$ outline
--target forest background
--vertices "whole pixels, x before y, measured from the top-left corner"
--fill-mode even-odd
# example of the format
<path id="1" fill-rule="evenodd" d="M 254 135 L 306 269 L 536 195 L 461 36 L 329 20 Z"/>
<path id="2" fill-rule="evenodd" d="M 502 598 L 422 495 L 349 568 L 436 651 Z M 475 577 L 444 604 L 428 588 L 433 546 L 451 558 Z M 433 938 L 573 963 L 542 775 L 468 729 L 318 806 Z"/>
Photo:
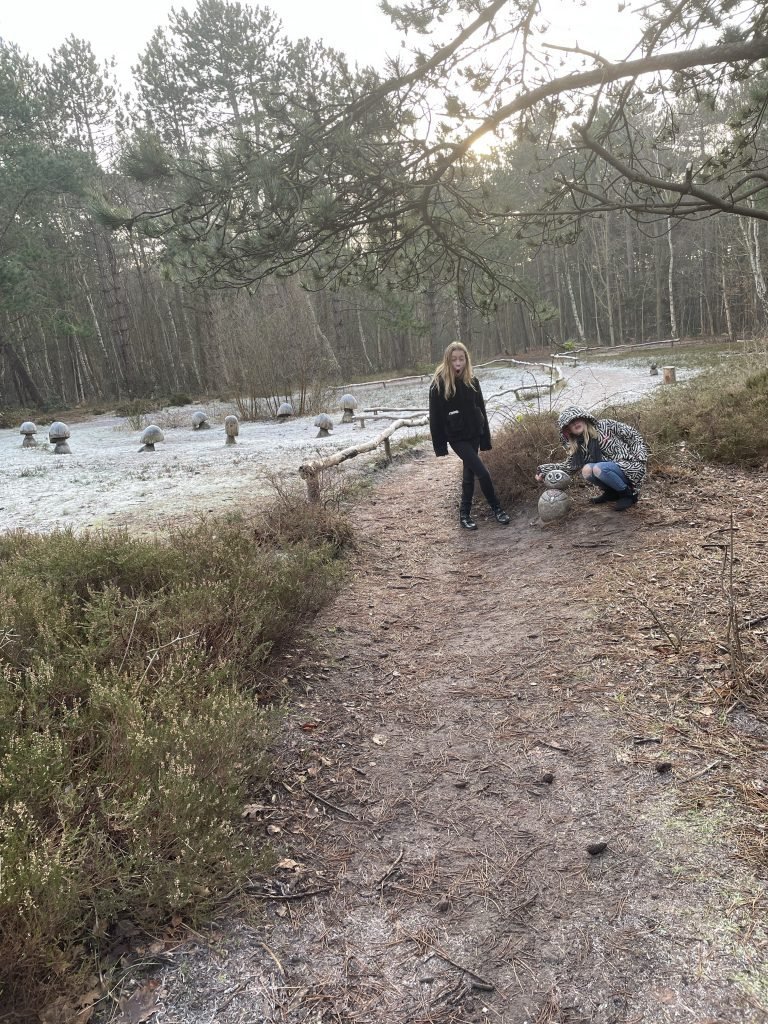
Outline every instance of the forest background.
<path id="1" fill-rule="evenodd" d="M 459 336 L 479 359 L 514 352 L 684 336 L 754 336 L 768 320 L 761 199 L 765 90 L 753 59 L 764 39 L 759 5 L 651 6 L 637 46 L 638 62 L 653 71 L 654 54 L 668 44 L 735 44 L 735 59 L 703 72 L 710 59 L 690 60 L 691 72 L 667 60 L 666 77 L 638 79 L 630 68 L 593 85 L 600 58 L 574 47 L 565 57 L 549 51 L 536 4 L 418 4 L 389 13 L 417 41 L 413 70 L 393 61 L 384 77 L 370 68 L 350 68 L 344 55 L 311 40 L 289 41 L 272 10 L 216 0 L 204 0 L 191 11 L 175 10 L 139 56 L 130 93 L 120 94 L 110 62 L 100 63 L 87 40 L 70 37 L 39 64 L 7 39 L 0 45 L 0 404 L 44 408 L 187 393 L 273 398 L 299 393 L 309 412 L 316 383 L 434 365 L 448 341 Z M 531 101 L 504 105 L 504 92 L 516 84 Z M 449 43 L 436 40 L 439 21 L 448 22 Z M 742 215 L 712 218 L 719 205 Z"/>

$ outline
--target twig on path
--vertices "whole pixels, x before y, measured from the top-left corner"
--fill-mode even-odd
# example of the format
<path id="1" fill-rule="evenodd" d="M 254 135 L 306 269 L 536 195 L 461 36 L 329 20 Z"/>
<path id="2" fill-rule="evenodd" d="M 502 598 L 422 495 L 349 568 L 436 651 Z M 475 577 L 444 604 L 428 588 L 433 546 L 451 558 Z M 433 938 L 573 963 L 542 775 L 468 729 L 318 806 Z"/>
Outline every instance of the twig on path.
<path id="1" fill-rule="evenodd" d="M 237 996 L 247 988 L 248 982 L 242 982 L 236 986 L 227 999 L 223 1003 L 216 1005 L 216 1014 L 218 1015 L 232 1003 Z"/>
<path id="2" fill-rule="evenodd" d="M 375 881 L 374 885 L 377 886 L 381 885 L 392 873 L 397 866 L 402 861 L 404 854 L 404 848 L 401 847 L 399 854 L 384 874 Z"/>
<path id="3" fill-rule="evenodd" d="M 571 753 L 571 748 L 570 748 L 540 739 L 534 741 L 534 746 L 539 745 L 564 753 Z"/>
<path id="4" fill-rule="evenodd" d="M 304 787 L 304 792 L 313 799 L 333 810 L 346 816 L 352 820 L 359 823 L 364 824 L 363 820 L 347 810 L 332 803 L 306 787 Z"/>
<path id="5" fill-rule="evenodd" d="M 280 961 L 276 955 L 266 943 L 260 940 L 259 944 L 271 958 L 277 966 L 282 976 L 285 978 L 287 977 L 286 973 Z"/>
<path id="6" fill-rule="evenodd" d="M 514 907 L 509 909 L 506 913 L 510 916 L 530 906 L 538 899 L 539 895 L 538 893 L 534 893 L 533 895 Z"/>
<path id="7" fill-rule="evenodd" d="M 435 954 L 459 970 L 467 974 L 473 979 L 475 979 L 472 983 L 473 987 L 486 991 L 498 991 L 502 994 L 504 994 L 498 986 L 484 978 L 473 970 L 458 962 L 452 958 L 443 950 L 435 944 L 430 942 L 425 939 L 415 936 L 407 931 L 403 930 L 404 934 L 419 946 L 423 946 L 429 949 Z"/>
<path id="8" fill-rule="evenodd" d="M 718 760 L 711 763 L 692 775 L 682 780 L 680 784 L 686 784 L 702 776 L 711 770 L 717 767 L 722 763 Z"/>
<path id="9" fill-rule="evenodd" d="M 331 891 L 329 887 L 307 890 L 297 893 L 289 893 L 281 894 L 256 891 L 254 887 L 249 886 L 245 886 L 242 891 L 255 898 L 279 901 L 290 901 L 303 899 L 308 897 L 327 893 Z"/>

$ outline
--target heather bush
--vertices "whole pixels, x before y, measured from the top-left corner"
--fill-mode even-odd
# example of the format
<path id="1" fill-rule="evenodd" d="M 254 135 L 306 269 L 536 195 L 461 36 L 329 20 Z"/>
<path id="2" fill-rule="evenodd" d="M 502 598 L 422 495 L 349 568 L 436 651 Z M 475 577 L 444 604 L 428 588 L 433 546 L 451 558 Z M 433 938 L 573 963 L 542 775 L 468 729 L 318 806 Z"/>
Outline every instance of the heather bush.
<path id="1" fill-rule="evenodd" d="M 78 536 L 66 531 L 43 536 L 15 533 L 0 537 L 0 803 L 0 1003 L 37 1007 L 51 988 L 58 993 L 97 952 L 118 918 L 151 930 L 175 912 L 196 921 L 245 875 L 250 853 L 237 828 L 242 801 L 264 771 L 272 718 L 262 689 L 271 655 L 292 636 L 299 621 L 320 606 L 338 575 L 338 554 L 349 537 L 337 515 L 323 511 L 291 518 L 279 501 L 276 509 L 260 516 L 207 522 L 161 541 L 136 540 L 123 533 Z"/>

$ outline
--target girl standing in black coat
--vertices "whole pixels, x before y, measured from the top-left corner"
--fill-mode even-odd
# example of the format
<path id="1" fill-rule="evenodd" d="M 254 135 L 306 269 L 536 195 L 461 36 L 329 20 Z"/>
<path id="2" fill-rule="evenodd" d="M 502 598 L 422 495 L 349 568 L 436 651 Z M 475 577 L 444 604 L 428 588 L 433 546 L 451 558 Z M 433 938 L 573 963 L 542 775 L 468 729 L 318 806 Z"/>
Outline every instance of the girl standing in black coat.
<path id="1" fill-rule="evenodd" d="M 499 503 L 490 474 L 477 453 L 491 449 L 491 437 L 482 393 L 479 382 L 472 372 L 471 360 L 467 349 L 461 342 L 453 342 L 446 349 L 441 363 L 436 369 L 429 392 L 429 413 L 430 429 L 434 451 L 438 457 L 447 455 L 449 445 L 462 461 L 463 465 L 460 523 L 466 529 L 475 531 L 478 527 L 470 515 L 476 477 L 497 521 L 506 526 L 511 520 Z"/>

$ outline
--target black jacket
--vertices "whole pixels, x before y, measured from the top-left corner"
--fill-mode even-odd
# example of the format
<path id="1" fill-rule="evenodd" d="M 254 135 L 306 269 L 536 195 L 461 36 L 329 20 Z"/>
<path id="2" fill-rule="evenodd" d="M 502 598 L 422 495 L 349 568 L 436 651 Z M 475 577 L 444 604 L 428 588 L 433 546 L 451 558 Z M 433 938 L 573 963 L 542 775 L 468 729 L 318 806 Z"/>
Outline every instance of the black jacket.
<path id="1" fill-rule="evenodd" d="M 466 441 L 478 443 L 481 450 L 490 450 L 492 445 L 485 405 L 479 381 L 472 377 L 472 388 L 460 380 L 456 382 L 455 394 L 446 400 L 441 383 L 432 383 L 429 394 L 429 423 L 434 451 L 437 456 L 447 455 L 448 443 L 452 441 Z"/>

